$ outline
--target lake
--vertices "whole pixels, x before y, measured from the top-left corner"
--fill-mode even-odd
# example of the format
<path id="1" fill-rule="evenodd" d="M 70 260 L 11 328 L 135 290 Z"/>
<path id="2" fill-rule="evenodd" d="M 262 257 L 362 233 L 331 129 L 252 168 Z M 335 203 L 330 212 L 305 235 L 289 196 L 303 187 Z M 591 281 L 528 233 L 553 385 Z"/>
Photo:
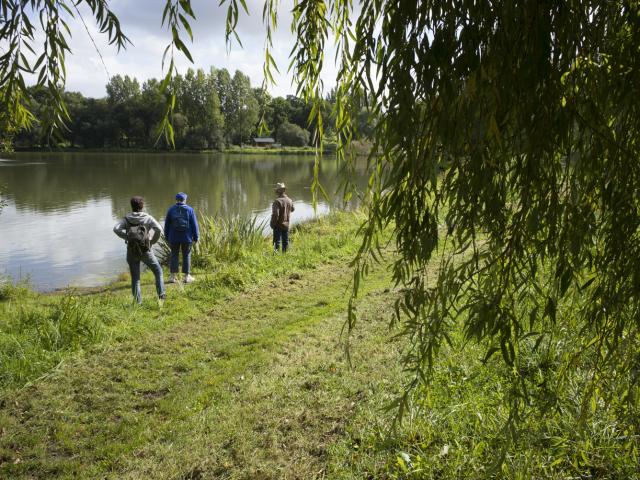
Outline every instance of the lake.
<path id="1" fill-rule="evenodd" d="M 0 212 L 0 275 L 12 277 L 15 281 L 27 279 L 36 290 L 46 291 L 69 286 L 97 286 L 113 280 L 120 272 L 127 271 L 124 242 L 111 231 L 114 225 L 130 208 L 129 201 L 132 195 L 142 195 L 146 201 L 145 210 L 162 223 L 167 208 L 174 203 L 175 192 L 184 191 L 189 197 L 187 202 L 199 212 L 219 216 L 252 215 L 268 220 L 275 182 L 284 182 L 296 208 L 292 220 L 295 224 L 343 205 L 342 196 L 337 192 L 343 179 L 335 159 L 329 156 L 321 161 L 319 177 L 331 200 L 320 199 L 315 212 L 312 206 L 313 155 L 266 155 L 170 153 L 37 153 L 0 154 L 0 194 L 5 205 Z M 366 185 L 365 162 L 361 162 L 350 180 L 362 188 Z"/>

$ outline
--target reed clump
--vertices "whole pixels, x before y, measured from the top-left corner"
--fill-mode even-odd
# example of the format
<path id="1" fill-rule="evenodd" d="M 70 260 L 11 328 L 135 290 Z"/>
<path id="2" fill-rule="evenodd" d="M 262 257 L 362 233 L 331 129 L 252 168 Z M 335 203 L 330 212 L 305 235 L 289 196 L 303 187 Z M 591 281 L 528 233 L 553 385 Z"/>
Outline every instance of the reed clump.
<path id="1" fill-rule="evenodd" d="M 198 242 L 193 244 L 192 257 L 192 266 L 196 268 L 206 268 L 224 262 L 233 262 L 245 257 L 265 246 L 265 223 L 254 216 L 235 216 L 228 218 L 211 216 L 200 214 L 198 219 L 200 235 Z M 168 265 L 170 257 L 170 248 L 166 240 L 162 239 L 157 245 L 156 252 L 161 264 Z"/>

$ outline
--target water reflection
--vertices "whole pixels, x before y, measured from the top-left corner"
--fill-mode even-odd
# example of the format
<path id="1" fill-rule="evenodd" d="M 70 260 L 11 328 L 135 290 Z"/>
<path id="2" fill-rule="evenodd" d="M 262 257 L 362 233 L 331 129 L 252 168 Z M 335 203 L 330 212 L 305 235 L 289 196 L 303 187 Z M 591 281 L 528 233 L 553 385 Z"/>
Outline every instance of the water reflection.
<path id="1" fill-rule="evenodd" d="M 129 211 L 129 198 L 135 194 L 145 196 L 148 211 L 161 221 L 177 190 L 189 193 L 189 202 L 198 211 L 225 216 L 252 214 L 267 220 L 275 182 L 284 181 L 296 205 L 294 221 L 301 221 L 314 215 L 309 186 L 313 180 L 313 156 L 278 156 L 199 154 L 74 154 L 29 153 L 0 159 L 0 186 L 7 205 L 0 214 L 0 273 L 17 278 L 28 277 L 37 289 L 46 290 L 69 285 L 96 285 L 107 281 L 126 269 L 122 242 L 110 232 L 115 221 Z M 328 192 L 335 192 L 340 184 L 340 175 L 335 161 L 327 159 L 321 165 L 319 177 Z M 342 201 L 335 194 L 330 203 L 319 202 L 318 212 L 323 213 Z M 366 184 L 363 164 L 352 180 L 362 187 Z"/>

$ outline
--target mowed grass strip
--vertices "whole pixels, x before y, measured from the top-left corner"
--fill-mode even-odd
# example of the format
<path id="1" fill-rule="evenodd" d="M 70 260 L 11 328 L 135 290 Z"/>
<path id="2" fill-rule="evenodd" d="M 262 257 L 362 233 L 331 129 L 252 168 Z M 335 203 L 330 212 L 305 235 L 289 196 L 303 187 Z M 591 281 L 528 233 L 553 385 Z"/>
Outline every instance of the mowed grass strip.
<path id="1" fill-rule="evenodd" d="M 322 265 L 307 274 L 282 275 L 211 309 L 209 313 L 172 327 L 125 342 L 99 354 L 73 359 L 45 380 L 5 397 L 0 415 L 1 473 L 12 478 L 309 478 L 323 476 L 328 444 L 339 436 L 363 393 L 392 380 L 395 374 L 388 357 L 396 356 L 395 349 L 385 347 L 386 315 L 383 311 L 387 294 L 368 295 L 388 285 L 388 274 L 381 266 L 366 284 L 362 315 L 382 320 L 362 323 L 369 326 L 361 331 L 362 351 L 353 371 L 344 363 L 343 350 L 338 340 L 345 318 L 351 271 L 345 261 Z"/>

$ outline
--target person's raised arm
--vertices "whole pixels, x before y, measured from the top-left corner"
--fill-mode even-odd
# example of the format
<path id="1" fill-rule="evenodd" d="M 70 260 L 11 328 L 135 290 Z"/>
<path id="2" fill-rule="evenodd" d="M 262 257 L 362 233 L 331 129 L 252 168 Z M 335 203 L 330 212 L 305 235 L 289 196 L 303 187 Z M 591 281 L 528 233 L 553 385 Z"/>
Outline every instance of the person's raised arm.
<path id="1" fill-rule="evenodd" d="M 126 226 L 125 221 L 126 220 L 122 219 L 114 226 L 113 230 L 115 234 L 121 238 L 126 240 Z"/>
<path id="2" fill-rule="evenodd" d="M 150 240 L 150 244 L 155 244 L 160 238 L 162 232 L 162 228 L 158 221 L 155 218 L 151 217 L 151 224 L 152 222 L 151 228 L 154 232 L 153 236 Z"/>

